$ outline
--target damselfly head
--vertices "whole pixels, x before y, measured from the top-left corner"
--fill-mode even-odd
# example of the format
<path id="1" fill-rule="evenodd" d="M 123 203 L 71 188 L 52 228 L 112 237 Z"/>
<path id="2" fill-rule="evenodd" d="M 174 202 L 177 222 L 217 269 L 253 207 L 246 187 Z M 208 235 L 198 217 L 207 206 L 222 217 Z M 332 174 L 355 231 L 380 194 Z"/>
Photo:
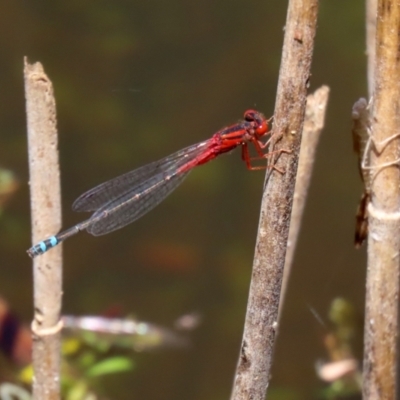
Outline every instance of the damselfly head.
<path id="1" fill-rule="evenodd" d="M 259 137 L 260 137 L 266 134 L 268 130 L 268 124 L 266 119 L 264 115 L 261 113 L 255 110 L 250 109 L 250 110 L 245 111 L 244 115 L 244 119 L 252 124 L 255 134 Z"/>

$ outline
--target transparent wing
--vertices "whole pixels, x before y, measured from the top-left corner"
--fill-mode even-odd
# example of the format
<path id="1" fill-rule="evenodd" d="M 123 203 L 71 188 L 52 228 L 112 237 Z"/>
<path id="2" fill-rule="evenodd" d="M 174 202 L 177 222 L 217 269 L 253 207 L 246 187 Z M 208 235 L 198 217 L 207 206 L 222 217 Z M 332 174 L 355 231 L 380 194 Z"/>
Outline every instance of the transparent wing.
<path id="1" fill-rule="evenodd" d="M 130 193 L 132 189 L 139 185 L 143 188 L 142 183 L 150 180 L 154 176 L 160 176 L 167 171 L 170 175 L 172 168 L 176 170 L 203 152 L 208 146 L 210 139 L 185 148 L 155 162 L 146 165 L 112 179 L 101 184 L 84 193 L 75 200 L 72 207 L 73 211 L 96 211 L 110 203 L 118 202 L 119 198 L 126 193 Z"/>
<path id="2" fill-rule="evenodd" d="M 128 225 L 142 216 L 152 209 L 167 197 L 184 179 L 190 171 L 181 173 L 165 171 L 153 176 L 106 204 L 95 212 L 90 219 L 87 229 L 88 232 L 95 236 L 103 235 Z"/>

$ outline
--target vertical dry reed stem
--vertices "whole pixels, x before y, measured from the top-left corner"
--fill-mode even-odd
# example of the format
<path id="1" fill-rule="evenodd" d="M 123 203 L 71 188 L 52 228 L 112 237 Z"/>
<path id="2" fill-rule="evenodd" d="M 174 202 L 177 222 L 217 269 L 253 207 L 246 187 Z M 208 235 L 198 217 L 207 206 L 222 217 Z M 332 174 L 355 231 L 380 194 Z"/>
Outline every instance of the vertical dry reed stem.
<path id="1" fill-rule="evenodd" d="M 274 117 L 273 137 L 279 140 L 279 149 L 290 150 L 292 154 L 282 154 L 277 161 L 277 167 L 286 171 L 282 174 L 275 171 L 268 174 L 262 201 L 261 211 L 246 318 L 242 343 L 231 400 L 264 400 L 268 384 L 278 318 L 279 301 L 286 250 L 298 159 L 305 112 L 307 91 L 309 80 L 317 18 L 318 0 L 290 0 L 288 8 L 282 57 Z"/>
<path id="2" fill-rule="evenodd" d="M 280 316 L 282 310 L 295 252 L 303 214 L 306 201 L 314 164 L 316 152 L 319 141 L 324 125 L 325 115 L 327 107 L 329 95 L 329 86 L 322 86 L 313 93 L 307 96 L 307 101 L 306 112 L 302 136 L 298 168 L 295 187 L 288 242 L 281 293 L 280 308 Z"/>
<path id="3" fill-rule="evenodd" d="M 371 201 L 368 207 L 369 219 L 368 261 L 365 327 L 363 396 L 369 400 L 376 399 L 383 400 L 396 399 L 396 373 L 398 317 L 399 263 L 400 237 L 400 173 L 399 169 L 400 143 L 399 137 L 393 137 L 400 132 L 400 2 L 396 0 L 378 0 L 375 76 L 373 85 L 374 91 L 371 124 L 373 141 L 377 144 L 370 157 L 372 169 L 371 194 Z M 388 144 L 384 147 L 380 146 L 385 140 Z M 389 165 L 383 168 L 383 164 Z"/>
<path id="4" fill-rule="evenodd" d="M 40 63 L 29 64 L 25 58 L 24 69 L 29 159 L 32 224 L 32 238 L 34 243 L 58 231 L 61 225 L 60 186 L 57 143 L 56 112 L 52 83 L 45 73 Z M 61 284 L 61 248 L 60 246 L 34 260 L 34 319 L 32 323 L 33 337 L 33 366 L 34 370 L 33 389 L 33 399 L 38 400 L 55 400 L 60 398 L 60 316 L 62 291 Z"/>
<path id="5" fill-rule="evenodd" d="M 375 56 L 376 46 L 375 42 L 376 34 L 376 26 L 377 0 L 366 0 L 366 42 L 367 64 L 367 69 L 368 87 L 369 97 L 371 97 L 374 91 L 375 61 Z"/>

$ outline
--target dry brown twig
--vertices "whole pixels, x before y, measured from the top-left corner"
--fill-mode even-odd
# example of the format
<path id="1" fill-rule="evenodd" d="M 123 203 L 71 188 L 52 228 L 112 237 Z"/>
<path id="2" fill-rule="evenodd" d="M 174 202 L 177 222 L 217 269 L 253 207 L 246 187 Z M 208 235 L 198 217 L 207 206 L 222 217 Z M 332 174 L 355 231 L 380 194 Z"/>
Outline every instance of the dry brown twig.
<path id="1" fill-rule="evenodd" d="M 366 37 L 367 59 L 368 65 L 367 69 L 368 79 L 368 87 L 369 97 L 371 97 L 373 93 L 374 89 L 374 79 L 375 57 L 376 45 L 375 47 L 376 28 L 376 24 L 377 0 L 366 0 Z"/>
<path id="2" fill-rule="evenodd" d="M 290 0 L 288 8 L 282 57 L 274 117 L 273 138 L 279 141 L 279 148 L 293 151 L 290 155 L 283 154 L 277 162 L 280 169 L 285 170 L 284 174 L 274 173 L 268 174 L 262 202 L 261 211 L 245 325 L 239 360 L 231 400 L 264 400 L 268 384 L 275 337 L 277 329 L 279 302 L 288 235 L 300 144 L 306 105 L 306 98 L 310 72 L 317 18 L 318 0 Z"/>
<path id="3" fill-rule="evenodd" d="M 399 98 L 400 94 L 399 39 L 400 7 L 399 3 L 391 0 L 367 0 L 367 22 L 368 89 L 371 100 L 368 105 L 366 99 L 360 99 L 353 105 L 353 131 L 354 147 L 359 157 L 360 172 L 364 183 L 364 193 L 357 214 L 355 243 L 358 248 L 368 236 L 368 258 L 364 345 L 364 355 L 363 398 L 368 400 L 377 399 L 392 399 L 396 397 L 398 310 L 399 282 L 400 214 L 398 206 L 400 197 L 399 145 L 400 135 Z"/>
<path id="4" fill-rule="evenodd" d="M 396 371 L 398 319 L 399 272 L 400 226 L 400 173 L 399 169 L 400 129 L 400 65 L 398 61 L 400 57 L 400 2 L 393 0 L 378 0 L 376 34 L 376 47 L 373 80 L 369 88 L 373 90 L 373 103 L 371 109 L 371 140 L 373 145 L 369 154 L 371 177 L 370 194 L 371 200 L 368 206 L 368 222 L 369 226 L 367 284 L 364 344 L 364 359 L 363 398 L 368 400 L 377 399 L 396 399 Z"/>
<path id="5" fill-rule="evenodd" d="M 25 92 L 26 101 L 31 200 L 32 224 L 32 238 L 34 243 L 53 232 L 57 232 L 61 226 L 61 213 L 60 190 L 55 101 L 51 82 L 45 73 L 40 63 L 29 64 L 25 57 L 24 64 Z M 34 259 L 34 319 L 32 323 L 33 339 L 33 366 L 34 370 L 33 387 L 33 399 L 38 400 L 55 400 L 60 398 L 60 332 L 61 328 L 60 317 L 62 290 L 61 261 L 61 246 L 52 251 Z"/>
<path id="6" fill-rule="evenodd" d="M 374 180 L 371 188 L 372 200 L 368 207 L 370 232 L 368 244 L 368 262 L 365 331 L 364 370 L 364 380 L 363 391 L 365 399 L 394 399 L 396 391 L 396 373 L 398 316 L 399 240 L 400 214 L 398 210 L 399 188 L 399 167 L 392 164 L 392 168 L 382 168 Z M 372 130 L 374 140 L 380 144 L 390 139 L 394 132 L 399 132 L 399 119 L 398 112 L 399 94 L 398 47 L 399 5 L 388 2 L 380 2 L 377 35 L 379 45 L 376 54 L 377 58 Z M 381 169 L 382 165 L 398 158 L 398 140 L 392 140 L 381 154 L 371 154 L 371 166 Z M 387 8 L 388 3 L 392 6 Z"/>
<path id="7" fill-rule="evenodd" d="M 287 249 L 282 283 L 280 307 L 280 316 L 282 311 L 295 251 L 305 205 L 312 174 L 316 152 L 319 141 L 324 125 L 325 116 L 329 95 L 329 87 L 323 86 L 313 93 L 307 96 L 307 101 L 306 112 L 300 148 L 299 161 L 294 194 Z"/>

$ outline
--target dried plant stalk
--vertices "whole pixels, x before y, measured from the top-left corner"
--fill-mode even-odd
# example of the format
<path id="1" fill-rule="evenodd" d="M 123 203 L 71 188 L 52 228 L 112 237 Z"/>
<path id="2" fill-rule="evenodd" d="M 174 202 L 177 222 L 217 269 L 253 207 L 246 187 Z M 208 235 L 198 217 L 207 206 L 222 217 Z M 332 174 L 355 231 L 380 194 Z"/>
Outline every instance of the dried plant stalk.
<path id="1" fill-rule="evenodd" d="M 400 2 L 396 0 L 378 0 L 376 43 L 376 60 L 373 87 L 374 91 L 371 115 L 371 129 L 372 151 L 370 155 L 371 169 L 371 201 L 368 206 L 369 222 L 367 283 L 365 324 L 363 398 L 368 400 L 377 399 L 383 400 L 396 398 L 396 370 L 398 319 L 400 226 L 400 182 L 399 159 L 400 140 L 399 136 L 400 128 Z"/>
<path id="2" fill-rule="evenodd" d="M 307 89 L 309 80 L 317 18 L 318 0 L 291 0 L 289 4 L 285 30 L 285 34 L 274 118 L 273 137 L 279 144 L 280 149 L 292 151 L 290 155 L 282 154 L 277 161 L 277 168 L 286 171 L 282 174 L 275 171 L 268 173 L 262 202 L 261 211 L 245 325 L 239 360 L 231 400 L 264 400 L 268 384 L 274 344 L 277 327 L 279 301 L 286 250 L 298 159 L 305 112 Z"/>
<path id="3" fill-rule="evenodd" d="M 30 176 L 31 206 L 33 231 L 32 235 L 33 243 L 37 243 L 41 239 L 59 230 L 61 226 L 60 186 L 59 177 L 59 168 L 57 144 L 56 111 L 52 85 L 40 63 L 29 64 L 26 59 L 24 69 Z M 60 399 L 60 316 L 62 291 L 61 284 L 61 246 L 34 260 L 34 319 L 32 323 L 33 339 L 33 366 L 34 370 L 33 389 L 33 398 L 37 400 Z"/>
<path id="4" fill-rule="evenodd" d="M 377 0 L 366 0 L 366 42 L 368 66 L 367 71 L 368 84 L 368 88 L 369 96 L 371 97 L 374 91 L 374 80 L 375 70 L 374 72 L 375 64 L 375 50 L 376 46 L 375 42 L 376 34 L 376 24 L 377 4 Z"/>
<path id="5" fill-rule="evenodd" d="M 299 162 L 296 180 L 289 234 L 282 286 L 281 295 L 280 310 L 282 310 L 291 269 L 295 252 L 303 214 L 306 201 L 314 164 L 316 152 L 319 141 L 324 125 L 325 116 L 329 95 L 329 86 L 323 86 L 307 97 L 306 113 L 303 130 L 299 158 Z"/>

